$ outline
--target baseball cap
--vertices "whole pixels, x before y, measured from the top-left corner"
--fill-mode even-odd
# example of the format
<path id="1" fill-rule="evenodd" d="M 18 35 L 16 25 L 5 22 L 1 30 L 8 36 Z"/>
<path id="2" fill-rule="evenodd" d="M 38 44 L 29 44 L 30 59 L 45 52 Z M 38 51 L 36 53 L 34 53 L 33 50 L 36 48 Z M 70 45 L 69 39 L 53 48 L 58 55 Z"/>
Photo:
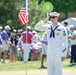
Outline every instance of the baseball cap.
<path id="1" fill-rule="evenodd" d="M 34 29 L 34 31 L 31 32 L 35 34 L 37 33 Z"/>
<path id="2" fill-rule="evenodd" d="M 29 26 L 27 26 L 27 29 L 31 29 L 31 27 Z"/>
<path id="3" fill-rule="evenodd" d="M 16 33 L 18 31 L 15 29 L 12 31 Z"/>
<path id="4" fill-rule="evenodd" d="M 70 25 L 69 28 L 69 29 L 74 28 L 74 25 Z"/>
<path id="5" fill-rule="evenodd" d="M 54 17 L 55 16 L 59 16 L 61 14 L 56 12 L 55 12 L 51 12 L 50 11 L 49 16 Z"/>
<path id="6" fill-rule="evenodd" d="M 9 25 L 6 25 L 5 28 L 6 30 L 10 30 L 11 29 Z"/>

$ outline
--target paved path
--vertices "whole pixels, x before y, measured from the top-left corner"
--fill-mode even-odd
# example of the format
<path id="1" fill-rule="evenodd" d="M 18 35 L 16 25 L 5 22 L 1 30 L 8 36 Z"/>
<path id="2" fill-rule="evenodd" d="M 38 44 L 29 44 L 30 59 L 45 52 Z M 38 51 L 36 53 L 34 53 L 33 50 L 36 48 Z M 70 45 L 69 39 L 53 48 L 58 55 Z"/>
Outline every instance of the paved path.
<path id="1" fill-rule="evenodd" d="M 0 75 L 47 75 L 47 70 L 45 68 L 44 70 L 42 69 L 38 70 L 29 70 L 25 71 L 27 70 L 19 71 L 2 71 L 1 70 Z M 76 69 L 63 69 L 63 75 L 76 75 Z"/>

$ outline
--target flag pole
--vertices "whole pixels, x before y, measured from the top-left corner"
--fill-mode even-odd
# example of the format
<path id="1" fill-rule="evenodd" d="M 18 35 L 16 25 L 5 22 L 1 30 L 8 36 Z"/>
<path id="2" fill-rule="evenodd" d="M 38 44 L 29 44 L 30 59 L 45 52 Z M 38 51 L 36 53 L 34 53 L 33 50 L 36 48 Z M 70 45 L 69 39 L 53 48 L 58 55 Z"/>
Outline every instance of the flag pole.
<path id="1" fill-rule="evenodd" d="M 27 20 L 28 18 L 28 0 L 25 0 L 26 4 L 26 12 L 25 12 L 27 16 Z M 26 24 L 26 50 L 27 48 L 27 38 L 28 40 L 27 35 L 27 31 L 28 21 Z M 25 75 L 27 75 L 27 63 L 26 61 L 26 66 Z M 25 59 L 25 58 L 24 57 L 24 59 Z"/>

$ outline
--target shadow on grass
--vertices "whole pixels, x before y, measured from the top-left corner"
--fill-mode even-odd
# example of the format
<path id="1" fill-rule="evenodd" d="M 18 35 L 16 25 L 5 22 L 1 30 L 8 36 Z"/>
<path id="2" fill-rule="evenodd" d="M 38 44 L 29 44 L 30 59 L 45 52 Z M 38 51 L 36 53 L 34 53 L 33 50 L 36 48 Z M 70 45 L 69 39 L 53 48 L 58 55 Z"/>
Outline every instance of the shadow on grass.
<path id="1" fill-rule="evenodd" d="M 37 69 L 47 69 L 47 67 L 41 68 L 41 67 Z"/>
<path id="2" fill-rule="evenodd" d="M 65 69 L 66 68 L 72 67 L 70 68 L 75 67 L 75 64 L 71 65 L 70 66 L 68 65 L 64 65 Z"/>

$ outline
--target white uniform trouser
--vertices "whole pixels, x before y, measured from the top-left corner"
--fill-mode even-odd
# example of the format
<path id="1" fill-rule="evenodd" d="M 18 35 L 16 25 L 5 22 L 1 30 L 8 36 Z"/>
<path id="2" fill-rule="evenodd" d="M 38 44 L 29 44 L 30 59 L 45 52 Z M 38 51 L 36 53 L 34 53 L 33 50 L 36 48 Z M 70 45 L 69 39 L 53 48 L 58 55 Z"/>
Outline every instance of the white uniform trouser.
<path id="1" fill-rule="evenodd" d="M 23 44 L 23 49 L 24 53 L 23 56 L 24 62 L 28 62 L 29 57 L 30 49 L 31 44 Z"/>
<path id="2" fill-rule="evenodd" d="M 62 64 L 61 57 L 58 57 L 56 54 L 56 56 L 52 54 L 48 53 L 50 54 L 47 54 L 47 65 L 48 75 L 62 75 Z"/>

